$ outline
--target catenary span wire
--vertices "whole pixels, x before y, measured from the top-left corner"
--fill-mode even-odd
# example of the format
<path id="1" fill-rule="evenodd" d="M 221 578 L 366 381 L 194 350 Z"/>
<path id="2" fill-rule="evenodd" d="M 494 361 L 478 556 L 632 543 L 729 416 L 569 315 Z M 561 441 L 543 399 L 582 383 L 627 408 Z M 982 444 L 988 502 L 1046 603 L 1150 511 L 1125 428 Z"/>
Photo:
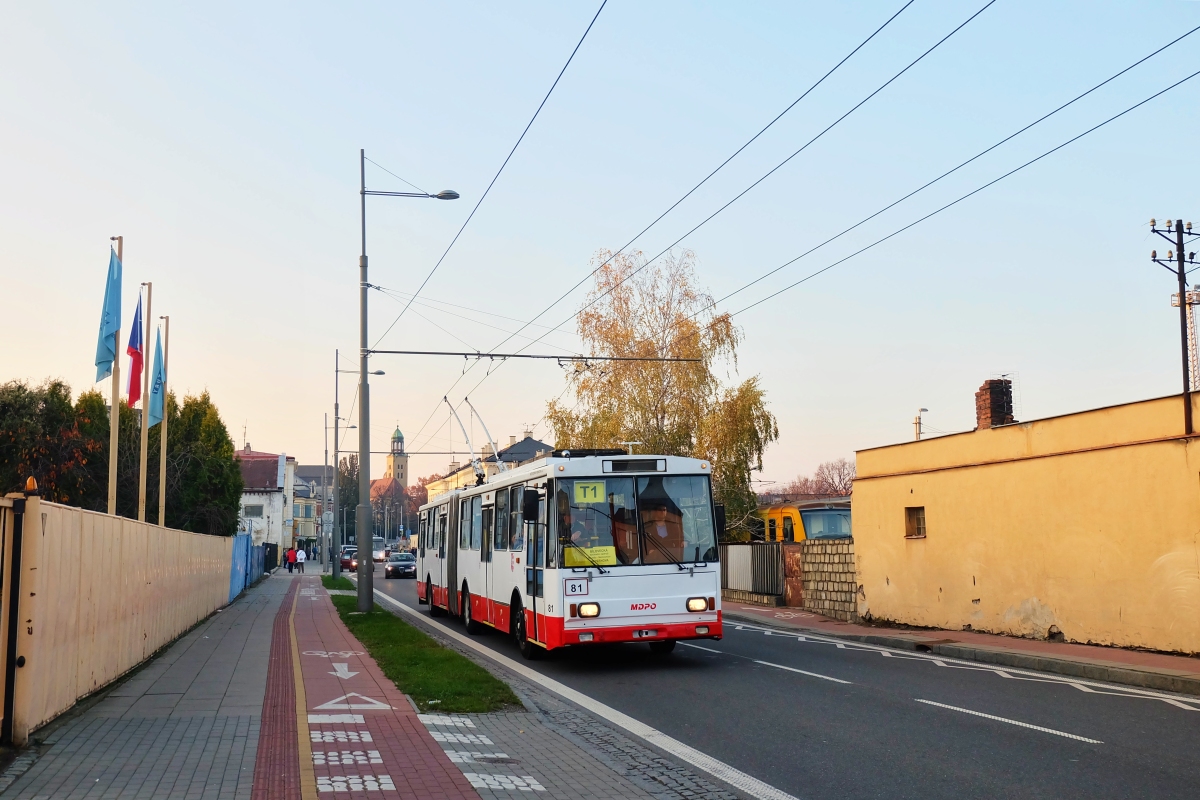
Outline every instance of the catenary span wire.
<path id="1" fill-rule="evenodd" d="M 490 311 L 458 304 L 443 300 L 425 296 L 413 302 L 428 308 L 445 312 L 438 306 L 447 306 L 480 315 L 492 317 L 512 322 L 523 323 L 524 320 Z M 398 290 L 372 284 L 367 286 L 404 301 L 414 295 Z M 551 326 L 545 325 L 531 324 L 530 327 L 536 327 L 548 330 L 552 330 Z M 463 319 L 471 319 L 464 316 Z"/>
<path id="2" fill-rule="evenodd" d="M 1161 96 L 1199 75 L 1200 70 L 1187 76 L 1154 94 L 1013 169 L 908 224 L 811 274 L 760 299 L 729 315 L 736 316 L 750 310 L 855 257 L 931 218 L 1017 173 Z"/>
<path id="3" fill-rule="evenodd" d="M 441 256 L 413 294 L 413 300 L 421 292 L 438 269 L 476 213 L 527 134 L 590 32 L 608 0 L 602 0 L 598 9 L 549 89 L 510 151 L 482 194 L 470 213 Z M 377 347 L 379 343 L 399 321 L 412 303 L 411 299 L 384 332 L 376 341 L 374 347 Z"/>
<path id="4" fill-rule="evenodd" d="M 640 231 L 618 250 L 614 253 L 603 263 L 598 266 L 540 312 L 532 318 L 529 322 L 524 324 L 514 335 L 522 333 L 526 328 L 531 326 L 540 318 L 551 310 L 593 276 L 606 264 L 618 254 L 622 252 L 630 246 L 639 238 L 647 232 L 698 189 L 714 176 L 744 150 L 790 111 L 802 100 L 822 83 L 839 68 L 854 55 L 881 32 L 905 10 L 912 4 L 912 0 L 910 0 L 874 31 L 828 71 L 759 131 L 742 145 L 731 155 L 720 164 L 657 217 L 647 226 Z M 528 346 L 538 342 L 551 332 L 560 330 L 565 322 L 551 328 L 546 334 L 530 342 Z M 435 407 L 418 431 L 417 437 L 437 413 L 437 407 Z M 446 392 L 453 390 L 458 384 L 464 376 L 460 375 Z M 493 349 L 501 347 L 512 339 L 513 335 L 499 343 Z M 942 42 L 954 34 L 960 28 L 967 23 L 965 22 L 949 34 L 943 38 Z M 942 43 L 940 42 L 920 57 L 918 61 Z M 988 7 L 986 6 L 966 21 L 968 22 Z M 754 188 L 754 185 L 742 192 L 743 195 L 747 192 Z M 880 87 L 872 96 L 880 91 L 884 87 Z M 996 0 L 992 0 L 986 5 L 990 5 Z M 688 235 L 696 229 L 690 230 Z M 900 76 L 896 75 L 892 80 Z M 788 158 L 794 158 L 796 154 Z M 725 209 L 721 208 L 717 213 Z"/>
<path id="5" fill-rule="evenodd" d="M 749 139 L 718 165 L 617 250 L 534 317 L 518 331 L 523 330 L 560 303 L 620 254 L 632 245 L 705 184 L 787 114 L 804 99 L 881 32 L 916 0 L 910 0 L 883 23 Z M 497 347 L 503 346 L 505 342 L 501 342 Z"/>
<path id="6" fill-rule="evenodd" d="M 621 277 L 612 286 L 589 301 L 581 308 L 553 328 L 557 330 L 597 303 L 624 283 L 657 260 L 735 203 L 800 154 L 907 72 L 994 4 L 997 0 L 991 0 L 894 75 L 778 164 L 651 258 Z M 529 347 L 541 339 L 524 346 Z"/>

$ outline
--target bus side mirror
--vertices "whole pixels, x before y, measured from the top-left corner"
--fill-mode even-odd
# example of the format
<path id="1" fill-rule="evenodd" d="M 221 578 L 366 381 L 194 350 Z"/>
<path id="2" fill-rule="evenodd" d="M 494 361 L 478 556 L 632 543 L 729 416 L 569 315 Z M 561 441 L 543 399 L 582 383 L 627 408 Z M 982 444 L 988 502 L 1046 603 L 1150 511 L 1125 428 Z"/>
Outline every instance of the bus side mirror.
<path id="1" fill-rule="evenodd" d="M 537 491 L 531 487 L 526 487 L 522 494 L 522 517 L 525 522 L 537 522 L 539 514 L 539 497 Z"/>

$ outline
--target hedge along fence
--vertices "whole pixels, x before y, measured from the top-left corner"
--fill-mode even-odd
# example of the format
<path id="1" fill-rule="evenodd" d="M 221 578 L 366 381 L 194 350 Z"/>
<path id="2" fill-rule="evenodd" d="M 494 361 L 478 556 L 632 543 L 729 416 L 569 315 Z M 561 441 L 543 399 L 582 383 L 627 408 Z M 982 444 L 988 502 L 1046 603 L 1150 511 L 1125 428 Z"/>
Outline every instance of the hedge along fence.
<path id="1" fill-rule="evenodd" d="M 192 533 L 41 501 L 34 496 L 25 501 L 20 568 L 20 593 L 16 652 L 18 656 L 13 704 L 12 737 L 15 744 L 23 744 L 34 730 L 70 708 L 77 700 L 116 680 L 201 620 L 229 602 L 233 538 Z M 11 514 L 5 516 L 4 549 L 4 634 L 6 638 L 13 542 Z"/>

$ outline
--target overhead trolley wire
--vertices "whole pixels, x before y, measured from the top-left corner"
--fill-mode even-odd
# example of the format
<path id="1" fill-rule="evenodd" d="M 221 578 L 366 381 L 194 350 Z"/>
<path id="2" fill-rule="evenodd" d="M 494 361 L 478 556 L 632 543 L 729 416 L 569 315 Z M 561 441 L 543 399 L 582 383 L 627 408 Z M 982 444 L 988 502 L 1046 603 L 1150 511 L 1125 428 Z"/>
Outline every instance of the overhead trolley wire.
<path id="1" fill-rule="evenodd" d="M 820 78 L 807 89 L 766 125 L 753 136 L 744 143 L 732 154 L 672 204 L 648 225 L 640 231 L 603 263 L 590 272 L 574 285 L 511 335 L 496 345 L 497 349 L 510 341 L 515 337 L 520 334 L 527 328 L 533 326 L 535 322 L 561 302 L 572 293 L 593 276 L 606 264 L 618 254 L 622 252 L 631 245 L 639 238 L 655 226 L 673 210 L 714 176 L 744 150 L 790 111 L 802 100 L 820 85 L 847 61 L 873 39 L 889 25 L 904 11 L 915 1 L 910 0 L 876 29 Z M 546 333 L 530 342 L 528 346 L 540 341 L 551 333 L 559 330 L 565 322 L 549 329 Z M 419 436 L 426 426 L 436 413 L 441 404 L 440 402 L 427 418 L 418 431 L 416 436 Z M 445 394 L 452 390 L 464 376 L 460 375 L 454 382 Z M 920 57 L 922 58 L 939 45 L 942 43 L 940 42 Z M 980 9 L 971 19 L 978 15 L 983 9 Z M 957 29 L 942 40 L 943 41 L 959 29 Z M 749 191 L 753 186 L 746 190 Z M 696 229 L 693 229 L 688 235 Z"/>
<path id="2" fill-rule="evenodd" d="M 602 1 L 597 11 L 544 97 L 510 151 L 482 194 L 472 210 L 441 256 L 427 275 L 409 301 L 380 337 L 375 342 L 376 347 L 399 321 L 438 269 L 488 195 L 535 121 L 588 35 L 606 4 L 607 0 Z"/>

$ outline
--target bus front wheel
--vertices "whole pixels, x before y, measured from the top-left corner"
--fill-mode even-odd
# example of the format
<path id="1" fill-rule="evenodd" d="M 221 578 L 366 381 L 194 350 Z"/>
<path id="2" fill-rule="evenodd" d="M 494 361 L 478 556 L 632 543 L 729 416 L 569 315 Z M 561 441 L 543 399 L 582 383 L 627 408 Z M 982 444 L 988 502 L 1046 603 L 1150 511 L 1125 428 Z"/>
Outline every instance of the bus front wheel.
<path id="1" fill-rule="evenodd" d="M 511 627 L 518 649 L 523 657 L 528 660 L 538 659 L 542 653 L 541 649 L 528 638 L 526 622 L 523 607 L 518 604 L 513 606 L 513 619 Z"/>

